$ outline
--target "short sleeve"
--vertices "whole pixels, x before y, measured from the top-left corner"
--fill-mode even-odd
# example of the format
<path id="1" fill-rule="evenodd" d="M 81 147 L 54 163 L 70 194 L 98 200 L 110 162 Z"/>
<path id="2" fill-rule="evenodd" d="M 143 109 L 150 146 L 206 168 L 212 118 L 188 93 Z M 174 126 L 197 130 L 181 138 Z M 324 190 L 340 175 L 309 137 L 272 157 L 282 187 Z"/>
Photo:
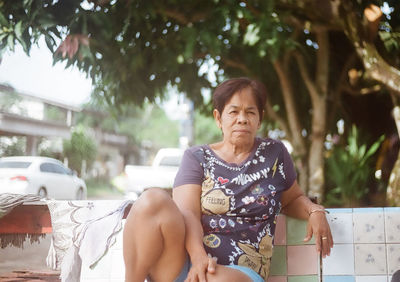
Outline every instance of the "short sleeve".
<path id="1" fill-rule="evenodd" d="M 297 177 L 297 174 L 294 165 L 293 161 L 289 153 L 286 148 L 286 146 L 282 143 L 283 165 L 283 169 L 286 180 L 286 182 L 284 190 L 286 190 L 290 188 L 293 184 Z"/>
<path id="2" fill-rule="evenodd" d="M 173 187 L 175 187 L 187 184 L 196 184 L 201 185 L 203 178 L 203 170 L 199 160 L 194 156 L 193 152 L 188 148 L 184 153 L 180 166 L 175 179 Z"/>

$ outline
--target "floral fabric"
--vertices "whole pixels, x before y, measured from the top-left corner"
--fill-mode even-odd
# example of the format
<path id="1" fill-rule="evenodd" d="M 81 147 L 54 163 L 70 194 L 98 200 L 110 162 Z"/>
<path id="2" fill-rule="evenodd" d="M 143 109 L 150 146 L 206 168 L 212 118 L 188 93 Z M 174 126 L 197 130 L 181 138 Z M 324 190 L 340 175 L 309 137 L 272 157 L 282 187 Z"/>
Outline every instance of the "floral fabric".
<path id="1" fill-rule="evenodd" d="M 272 244 L 277 217 L 281 208 L 280 198 L 283 191 L 291 187 L 296 178 L 296 173 L 290 156 L 282 142 L 272 139 L 264 139 L 256 138 L 253 150 L 249 157 L 241 164 L 230 164 L 219 158 L 207 145 L 192 147 L 185 152 L 182 163 L 175 180 L 174 187 L 186 184 L 197 184 L 202 186 L 201 201 L 202 217 L 201 221 L 204 233 L 203 241 L 206 252 L 211 256 L 216 258 L 218 263 L 224 265 L 239 265 L 249 267 L 261 275 L 264 279 L 268 276 L 271 256 L 272 256 Z"/>

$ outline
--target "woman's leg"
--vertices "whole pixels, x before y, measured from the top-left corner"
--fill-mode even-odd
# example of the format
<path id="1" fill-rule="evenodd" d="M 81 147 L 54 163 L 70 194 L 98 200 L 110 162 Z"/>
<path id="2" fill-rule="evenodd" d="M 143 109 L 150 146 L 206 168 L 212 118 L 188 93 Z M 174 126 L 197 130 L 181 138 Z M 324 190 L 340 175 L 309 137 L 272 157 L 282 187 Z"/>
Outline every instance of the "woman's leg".
<path id="1" fill-rule="evenodd" d="M 125 276 L 126 282 L 143 282 L 149 274 L 154 281 L 174 281 L 180 272 L 184 264 L 186 258 L 186 254 L 184 245 L 185 237 L 185 227 L 183 217 L 179 210 L 167 192 L 157 188 L 153 188 L 145 191 L 133 205 L 125 223 L 123 238 L 123 249 L 126 275 Z"/>
<path id="2" fill-rule="evenodd" d="M 253 282 L 253 279 L 252 279 L 242 271 L 235 269 L 222 265 L 217 265 L 215 274 L 206 273 L 208 274 L 206 276 L 207 282 Z"/>

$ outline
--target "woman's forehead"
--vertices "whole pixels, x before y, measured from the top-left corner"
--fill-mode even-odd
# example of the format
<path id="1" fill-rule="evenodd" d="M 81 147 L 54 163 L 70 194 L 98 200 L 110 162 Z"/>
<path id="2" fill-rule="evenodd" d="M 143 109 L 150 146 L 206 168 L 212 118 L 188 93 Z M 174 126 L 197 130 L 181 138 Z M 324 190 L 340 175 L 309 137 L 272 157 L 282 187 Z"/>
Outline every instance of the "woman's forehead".
<path id="1" fill-rule="evenodd" d="M 252 91 L 250 88 L 245 88 L 233 94 L 231 98 L 226 102 L 225 106 L 238 106 L 242 104 L 245 104 L 252 107 L 256 107 L 256 100 Z"/>

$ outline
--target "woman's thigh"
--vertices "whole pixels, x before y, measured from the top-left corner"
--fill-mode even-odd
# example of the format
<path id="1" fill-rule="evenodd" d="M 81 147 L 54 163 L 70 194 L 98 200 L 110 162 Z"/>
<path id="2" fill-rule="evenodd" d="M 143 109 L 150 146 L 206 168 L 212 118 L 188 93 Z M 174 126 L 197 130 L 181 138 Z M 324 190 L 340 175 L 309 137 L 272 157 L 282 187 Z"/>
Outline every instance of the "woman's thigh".
<path id="1" fill-rule="evenodd" d="M 183 217 L 175 204 L 167 193 L 160 189 L 154 188 L 144 192 L 138 200 L 133 204 L 124 229 L 124 256 L 128 277 L 145 277 L 149 274 L 156 281 L 173 281 L 179 273 L 185 261 L 186 255 L 184 246 L 185 234 L 185 227 Z"/>

